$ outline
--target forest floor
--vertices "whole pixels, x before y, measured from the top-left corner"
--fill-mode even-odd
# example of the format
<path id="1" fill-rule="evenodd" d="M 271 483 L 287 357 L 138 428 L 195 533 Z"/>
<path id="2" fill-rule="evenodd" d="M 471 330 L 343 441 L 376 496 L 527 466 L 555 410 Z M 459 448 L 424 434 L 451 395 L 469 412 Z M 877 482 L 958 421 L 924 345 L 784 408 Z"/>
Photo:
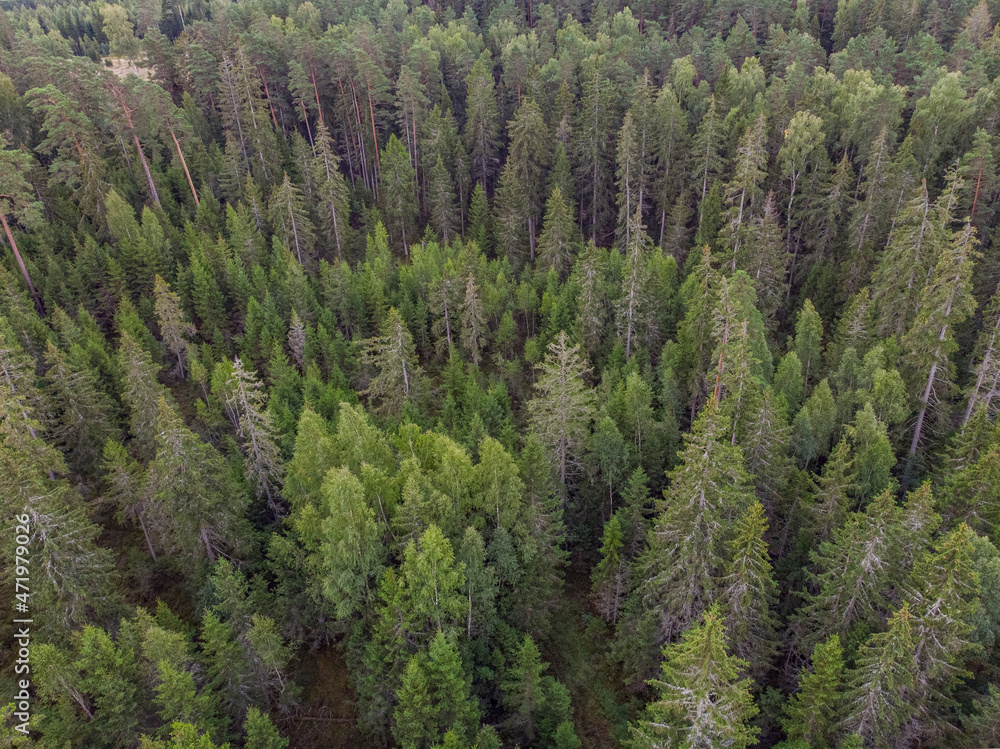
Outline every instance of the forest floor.
<path id="1" fill-rule="evenodd" d="M 608 642 L 613 630 L 594 614 L 589 599 L 591 585 L 588 568 L 576 562 L 566 570 L 565 590 L 561 606 L 555 611 L 551 640 L 544 643 L 543 657 L 551 664 L 548 672 L 564 683 L 571 693 L 576 731 L 582 743 L 582 749 L 608 749 L 619 746 L 627 734 L 627 721 L 638 709 L 639 701 L 625 689 L 620 675 L 607 658 Z"/>

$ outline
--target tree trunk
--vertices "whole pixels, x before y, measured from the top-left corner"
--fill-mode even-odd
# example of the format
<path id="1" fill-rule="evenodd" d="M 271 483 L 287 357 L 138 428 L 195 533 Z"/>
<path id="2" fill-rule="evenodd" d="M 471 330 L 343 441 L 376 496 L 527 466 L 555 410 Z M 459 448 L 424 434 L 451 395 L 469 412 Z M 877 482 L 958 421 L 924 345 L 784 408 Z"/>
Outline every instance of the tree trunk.
<path id="1" fill-rule="evenodd" d="M 172 126 L 171 127 L 168 122 L 168 128 L 174 143 L 188 182 L 197 207 L 201 205 L 190 173 L 180 145 Z"/>
<path id="2" fill-rule="evenodd" d="M 21 256 L 10 228 L 5 214 L 0 211 L 0 219 L 18 264 L 25 279 L 39 314 L 44 315 L 45 311 L 41 300 L 33 285 L 28 272 Z"/>

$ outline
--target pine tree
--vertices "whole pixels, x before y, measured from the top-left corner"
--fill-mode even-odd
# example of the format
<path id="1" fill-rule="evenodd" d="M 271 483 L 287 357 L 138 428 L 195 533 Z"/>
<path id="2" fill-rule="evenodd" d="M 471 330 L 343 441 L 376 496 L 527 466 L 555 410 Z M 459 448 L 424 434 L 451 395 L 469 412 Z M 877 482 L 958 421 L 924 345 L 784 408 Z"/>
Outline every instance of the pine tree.
<path id="1" fill-rule="evenodd" d="M 727 565 L 720 595 L 721 609 L 725 614 L 728 638 L 733 644 L 733 653 L 748 663 L 752 673 L 766 672 L 770 660 L 776 651 L 775 632 L 777 623 L 769 608 L 776 599 L 777 587 L 773 578 L 767 545 L 764 539 L 768 526 L 763 507 L 759 502 L 752 503 L 736 525 L 735 538 L 731 541 L 732 555 Z"/>
<path id="2" fill-rule="evenodd" d="M 280 514 L 279 491 L 283 468 L 276 434 L 271 415 L 265 404 L 265 396 L 261 390 L 262 384 L 252 371 L 248 371 L 238 357 L 233 362 L 232 373 L 227 383 L 226 401 L 228 409 L 236 418 L 237 437 L 241 440 L 245 458 L 245 469 L 251 484 L 259 494 L 265 496 L 272 513 Z"/>
<path id="3" fill-rule="evenodd" d="M 536 384 L 537 396 L 528 403 L 529 418 L 532 430 L 552 453 L 560 481 L 565 485 L 573 469 L 579 467 L 585 441 L 593 415 L 593 394 L 583 379 L 589 371 L 577 345 L 570 346 L 566 333 L 561 331 L 556 340 L 549 344 L 547 355 L 539 367 L 540 374 Z"/>
<path id="4" fill-rule="evenodd" d="M 177 357 L 177 368 L 181 378 L 184 377 L 183 357 L 186 353 L 188 344 L 187 339 L 193 336 L 196 332 L 195 326 L 186 320 L 184 313 L 180 305 L 179 295 L 174 292 L 158 273 L 155 277 L 154 293 L 155 297 L 155 308 L 162 338 L 165 345 Z"/>
<path id="5" fill-rule="evenodd" d="M 780 720 L 790 742 L 801 741 L 816 749 L 832 749 L 844 684 L 844 660 L 839 635 L 833 635 L 825 641 L 815 646 L 811 657 L 812 671 L 803 671 L 798 680 L 798 688 L 784 706 L 784 715 Z"/>
<path id="6" fill-rule="evenodd" d="M 755 744 L 759 728 L 747 724 L 758 712 L 750 690 L 751 680 L 738 678 L 746 663 L 728 654 L 724 622 L 716 607 L 705 612 L 701 622 L 685 632 L 681 641 L 664 647 L 661 678 L 649 682 L 659 690 L 659 698 L 648 705 L 641 719 L 630 726 L 629 746 L 638 749 L 672 746 L 685 749 L 714 746 L 746 747 Z"/>
<path id="7" fill-rule="evenodd" d="M 385 414 L 394 416 L 400 413 L 405 403 L 413 399 L 419 390 L 422 373 L 415 356 L 413 339 L 404 322 L 395 308 L 390 308 L 381 325 L 381 335 L 364 342 L 361 358 L 362 363 L 373 367 L 376 371 L 364 393 L 379 401 L 378 409 Z"/>

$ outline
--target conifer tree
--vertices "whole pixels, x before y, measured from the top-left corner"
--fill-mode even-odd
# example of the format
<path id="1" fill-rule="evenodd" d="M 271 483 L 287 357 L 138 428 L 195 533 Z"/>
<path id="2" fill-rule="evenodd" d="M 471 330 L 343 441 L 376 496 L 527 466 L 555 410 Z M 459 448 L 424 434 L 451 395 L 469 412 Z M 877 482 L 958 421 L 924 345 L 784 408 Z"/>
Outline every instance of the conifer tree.
<path id="1" fill-rule="evenodd" d="M 364 391 L 370 398 L 379 400 L 378 410 L 388 415 L 398 415 L 406 402 L 414 398 L 420 386 L 421 371 L 416 359 L 412 337 L 403 320 L 394 308 L 390 308 L 381 325 L 380 336 L 365 341 L 360 361 L 375 368 L 376 372 L 369 382 L 368 388 Z"/>
<path id="2" fill-rule="evenodd" d="M 128 407 L 130 415 L 129 429 L 133 439 L 133 449 L 139 458 L 151 459 L 155 452 L 155 444 L 160 398 L 169 396 L 167 390 L 157 382 L 158 367 L 153 364 L 148 353 L 144 351 L 128 332 L 123 332 L 120 339 L 117 361 L 118 367 L 122 375 L 122 398 Z"/>
<path id="3" fill-rule="evenodd" d="M 638 329 L 644 307 L 647 301 L 644 294 L 648 273 L 647 257 L 651 249 L 651 243 L 641 223 L 641 214 L 638 207 L 630 222 L 633 228 L 627 233 L 631 238 L 626 249 L 622 278 L 621 293 L 616 305 L 617 311 L 619 336 L 624 339 L 626 361 L 630 358 L 634 347 L 640 334 Z"/>
<path id="4" fill-rule="evenodd" d="M 528 403 L 529 417 L 532 429 L 553 456 L 560 481 L 565 485 L 573 469 L 579 467 L 585 441 L 593 415 L 593 394 L 583 379 L 589 371 L 577 345 L 570 346 L 566 333 L 561 331 L 556 340 L 549 344 L 547 355 L 539 367 L 540 374 L 536 384 L 537 396 Z"/>
<path id="5" fill-rule="evenodd" d="M 616 625 L 624 602 L 624 597 L 628 587 L 629 567 L 623 553 L 623 537 L 621 524 L 616 513 L 604 526 L 603 541 L 601 549 L 601 560 L 592 572 L 592 595 L 603 618 L 612 625 Z"/>
<path id="6" fill-rule="evenodd" d="M 458 230 L 459 218 L 452 186 L 452 179 L 442 160 L 440 155 L 431 172 L 428 193 L 428 211 L 430 215 L 430 221 L 438 235 L 445 244 L 449 243 Z"/>
<path id="7" fill-rule="evenodd" d="M 712 182 L 721 172 L 723 167 L 722 146 L 725 139 L 725 125 L 719 115 L 717 100 L 713 97 L 706 112 L 701 121 L 691 143 L 690 157 L 691 161 L 690 171 L 698 186 L 697 197 L 699 201 L 704 202 Z M 699 210 L 699 217 L 703 211 Z"/>
<path id="8" fill-rule="evenodd" d="M 649 682 L 659 690 L 659 698 L 648 705 L 640 720 L 630 726 L 629 746 L 639 749 L 673 746 L 685 749 L 712 746 L 746 747 L 755 744 L 759 728 L 747 724 L 758 712 L 750 690 L 750 680 L 738 678 L 745 663 L 737 657 L 728 654 L 724 621 L 716 608 L 704 612 L 703 620 L 685 632 L 681 641 L 663 648 L 662 676 Z"/>
<path id="9" fill-rule="evenodd" d="M 719 593 L 718 579 L 724 572 L 727 559 L 726 541 L 730 540 L 730 525 L 743 513 L 753 500 L 740 449 L 730 443 L 730 425 L 718 403 L 713 398 L 699 415 L 678 457 L 679 465 L 669 473 L 670 485 L 664 493 L 665 501 L 649 538 L 649 546 L 639 563 L 642 597 L 645 608 L 657 619 L 656 642 L 662 643 L 694 623 Z"/>
<path id="10" fill-rule="evenodd" d="M 183 309 L 181 308 L 179 295 L 174 292 L 158 273 L 155 277 L 154 293 L 155 297 L 155 309 L 162 339 L 164 343 L 177 359 L 177 369 L 182 379 L 184 375 L 184 359 L 189 343 L 187 339 L 193 336 L 196 331 L 195 326 L 186 320 Z"/>
<path id="11" fill-rule="evenodd" d="M 970 283 L 973 265 L 978 255 L 975 230 L 968 221 L 962 230 L 955 232 L 950 246 L 943 250 L 932 275 L 922 292 L 915 322 L 902 340 L 911 383 L 921 389 L 918 415 L 909 451 L 907 465 L 911 466 L 921 441 L 927 410 L 939 399 L 945 396 L 952 380 L 952 365 L 949 357 L 957 347 L 954 337 L 955 326 L 959 325 L 975 310 L 976 302 L 972 295 Z"/>
<path id="12" fill-rule="evenodd" d="M 474 275 L 470 272 L 466 281 L 464 298 L 460 306 L 461 336 L 462 346 L 472 363 L 478 365 L 482 359 L 482 350 L 486 344 L 487 320 L 481 291 L 476 283 Z"/>
<path id="13" fill-rule="evenodd" d="M 578 249 L 578 232 L 569 207 L 564 199 L 561 188 L 557 185 L 553 189 L 547 202 L 543 228 L 538 241 L 538 254 L 536 267 L 542 272 L 554 268 L 563 279 L 575 260 Z"/>
<path id="14" fill-rule="evenodd" d="M 607 283 L 606 279 L 607 253 L 592 242 L 588 242 L 575 268 L 574 273 L 579 290 L 578 300 L 577 334 L 584 350 L 592 356 L 600 345 L 607 314 Z"/>
<path id="15" fill-rule="evenodd" d="M 101 390 L 91 369 L 77 362 L 85 357 L 79 344 L 73 344 L 69 356 L 62 353 L 49 341 L 46 346 L 45 363 L 48 368 L 45 375 L 48 385 L 46 389 L 47 400 L 52 412 L 51 433 L 57 444 L 67 455 L 73 467 L 80 473 L 85 475 L 93 471 L 106 442 L 119 435 L 115 421 L 115 407 L 105 392 Z"/>
<path id="16" fill-rule="evenodd" d="M 470 694 L 470 685 L 464 672 L 459 652 L 453 641 L 442 632 L 438 632 L 432 639 L 427 653 L 414 656 L 407 665 L 399 691 L 399 703 L 396 708 L 394 734 L 400 746 L 406 749 L 430 749 L 449 733 L 468 741 L 475 735 L 478 724 L 478 711 Z"/>
<path id="17" fill-rule="evenodd" d="M 816 377 L 821 363 L 823 332 L 823 326 L 822 321 L 811 300 L 807 299 L 799 312 L 796 323 L 794 345 L 794 349 L 802 365 L 804 382 L 808 390 L 811 379 Z"/>
<path id="18" fill-rule="evenodd" d="M 156 510 L 156 534 L 162 534 L 164 546 L 196 559 L 203 555 L 212 562 L 223 552 L 232 553 L 245 544 L 247 530 L 243 516 L 246 500 L 220 454 L 210 445 L 203 442 L 185 426 L 179 415 L 162 396 L 159 400 L 156 427 L 156 456 L 149 468 L 149 489 L 153 494 Z"/>
<path id="19" fill-rule="evenodd" d="M 44 308 L 40 297 L 35 289 L 14 237 L 10 224 L 16 222 L 26 229 L 33 229 L 39 226 L 41 222 L 40 204 L 26 176 L 32 165 L 31 156 L 20 149 L 7 149 L 8 141 L 0 134 L 0 222 L 3 226 L 5 234 L 38 311 L 43 314 Z"/>
<path id="20" fill-rule="evenodd" d="M 315 243 L 315 230 L 308 216 L 304 200 L 298 187 L 291 182 L 286 171 L 282 184 L 273 192 L 268 203 L 268 216 L 275 235 L 289 250 L 293 250 L 297 259 L 300 264 L 311 262 Z"/>
<path id="21" fill-rule="evenodd" d="M 873 634 L 858 654 L 857 665 L 849 675 L 849 687 L 845 695 L 845 714 L 844 727 L 874 745 L 885 745 L 911 717 L 916 707 L 907 697 L 913 686 L 916 674 L 913 633 L 913 617 L 906 603 L 889 619 L 887 631 Z"/>
<path id="22" fill-rule="evenodd" d="M 764 536 L 768 528 L 763 506 L 758 502 L 753 502 L 736 524 L 735 536 L 730 543 L 732 551 L 722 582 L 722 589 L 720 593 L 721 609 L 725 615 L 728 636 L 734 654 L 747 662 L 752 673 L 765 673 L 770 659 L 776 651 L 775 632 L 777 621 L 770 611 L 770 606 L 776 600 L 777 587 L 773 578 L 770 559 Z"/>
<path id="23" fill-rule="evenodd" d="M 608 61 L 598 53 L 585 59 L 583 84 L 577 125 L 574 130 L 578 177 L 581 183 L 589 188 L 580 194 L 582 221 L 585 233 L 591 241 L 597 242 L 602 239 L 612 197 L 611 150 L 613 101 L 612 83 L 605 70 Z"/>
<path id="24" fill-rule="evenodd" d="M 767 156 L 764 146 L 766 137 L 766 116 L 762 113 L 757 118 L 752 126 L 748 127 L 741 139 L 736 153 L 736 170 L 725 190 L 725 199 L 728 206 L 725 215 L 724 233 L 733 256 L 732 271 L 736 270 L 749 216 L 758 206 L 762 198 L 761 186 L 766 175 L 765 167 Z"/>
<path id="25" fill-rule="evenodd" d="M 541 675 L 545 667 L 535 642 L 529 635 L 525 635 L 523 642 L 515 653 L 506 678 L 502 685 L 505 706 L 511 714 L 506 723 L 509 730 L 529 742 L 535 739 L 537 728 L 535 722 L 536 714 L 544 704 L 543 681 Z"/>
<path id="26" fill-rule="evenodd" d="M 236 419 L 237 436 L 241 440 L 245 456 L 245 468 L 249 481 L 256 491 L 266 497 L 269 507 L 274 514 L 279 514 L 279 489 L 282 477 L 283 467 L 271 414 L 266 406 L 264 394 L 261 390 L 262 384 L 252 371 L 248 371 L 238 357 L 233 361 L 232 373 L 227 383 L 226 402 L 229 409 Z"/>
<path id="27" fill-rule="evenodd" d="M 409 255 L 409 245 L 415 236 L 417 215 L 417 188 L 415 171 L 405 147 L 393 134 L 381 155 L 381 168 L 379 186 L 379 194 L 386 220 L 386 227 L 394 240 L 398 239 L 402 245 L 405 255 Z"/>
<path id="28" fill-rule="evenodd" d="M 322 226 L 328 235 L 332 236 L 338 257 L 343 255 L 349 231 L 348 188 L 339 169 L 340 159 L 335 150 L 332 138 L 325 123 L 321 119 L 316 125 L 315 147 L 316 155 L 313 164 L 313 179 L 318 185 L 316 202 Z"/>
<path id="29" fill-rule="evenodd" d="M 475 178 L 485 191 L 492 186 L 498 162 L 497 156 L 500 126 L 495 89 L 496 85 L 493 74 L 493 63 L 487 50 L 476 60 L 466 79 L 468 94 L 466 100 L 466 119 L 464 131 L 465 142 L 471 162 L 471 170 Z"/>
<path id="30" fill-rule="evenodd" d="M 801 741 L 816 749 L 831 749 L 838 722 L 839 711 L 844 685 L 844 661 L 840 638 L 836 634 L 814 647 L 811 660 L 812 671 L 803 671 L 799 678 L 797 690 L 784 706 L 784 715 L 780 720 L 790 742 Z"/>

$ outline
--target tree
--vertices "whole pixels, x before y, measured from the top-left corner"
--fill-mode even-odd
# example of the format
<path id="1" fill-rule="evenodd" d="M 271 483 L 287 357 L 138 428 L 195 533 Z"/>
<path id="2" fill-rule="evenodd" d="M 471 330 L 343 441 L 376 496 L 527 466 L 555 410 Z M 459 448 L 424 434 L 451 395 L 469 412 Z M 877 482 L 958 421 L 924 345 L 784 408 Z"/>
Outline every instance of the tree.
<path id="1" fill-rule="evenodd" d="M 622 289 L 617 305 L 619 335 L 624 338 L 626 361 L 630 358 L 632 353 L 633 341 L 638 338 L 638 326 L 644 306 L 648 303 L 645 287 L 648 275 L 647 257 L 651 247 L 651 243 L 641 224 L 641 215 L 638 208 L 630 223 L 633 227 L 627 233 L 631 238 L 626 249 L 622 278 Z"/>
<path id="2" fill-rule="evenodd" d="M 570 346 L 564 330 L 548 347 L 548 353 L 539 367 L 540 373 L 536 386 L 537 396 L 528 403 L 529 418 L 532 430 L 550 451 L 555 460 L 560 481 L 565 485 L 573 469 L 579 467 L 585 441 L 593 415 L 593 395 L 583 378 L 589 371 L 577 345 Z"/>
<path id="3" fill-rule="evenodd" d="M 416 360 L 412 336 L 395 308 L 390 308 L 381 325 L 380 336 L 365 341 L 361 356 L 361 363 L 374 367 L 376 372 L 363 392 L 373 399 L 379 399 L 378 409 L 386 415 L 396 416 L 400 413 L 405 403 L 413 399 L 419 389 L 421 370 Z"/>
<path id="4" fill-rule="evenodd" d="M 700 193 L 697 197 L 703 203 L 707 195 L 711 182 L 721 173 L 724 161 L 722 155 L 722 145 L 725 139 L 725 124 L 720 118 L 715 97 L 713 96 L 707 110 L 700 123 L 692 141 L 690 153 L 691 162 L 689 170 L 700 186 Z"/>
<path id="5" fill-rule="evenodd" d="M 257 707 L 249 707 L 243 727 L 245 738 L 245 749 L 289 749 L 289 740 L 281 735 L 266 714 L 261 712 Z"/>
<path id="6" fill-rule="evenodd" d="M 954 233 L 951 245 L 943 250 L 928 284 L 923 289 L 915 322 L 902 340 L 911 382 L 916 384 L 921 376 L 926 377 L 919 400 L 920 406 L 908 455 L 907 467 L 911 467 L 920 443 L 927 411 L 937 399 L 945 395 L 950 384 L 952 367 L 949 356 L 957 347 L 954 338 L 954 328 L 965 320 L 975 310 L 976 302 L 972 295 L 970 282 L 973 265 L 978 255 L 975 230 L 969 221 L 964 228 Z"/>
<path id="7" fill-rule="evenodd" d="M 555 186 L 547 202 L 542 233 L 539 238 L 537 252 L 537 267 L 540 272 L 555 268 L 560 278 L 564 278 L 575 260 L 579 247 L 578 232 L 569 207 L 564 199 L 560 186 Z"/>
<path id="8" fill-rule="evenodd" d="M 449 243 L 457 231 L 460 217 L 457 210 L 452 184 L 452 178 L 439 155 L 431 173 L 428 194 L 428 211 L 430 215 L 430 222 L 441 239 L 445 244 Z"/>
<path id="9" fill-rule="evenodd" d="M 0 134 L 0 219 L 7 239 L 39 313 L 44 314 L 44 308 L 40 297 L 34 287 L 23 259 L 19 251 L 11 229 L 10 222 L 15 221 L 28 230 L 35 229 L 41 224 L 41 204 L 26 176 L 33 164 L 30 155 L 19 149 L 10 150 L 6 139 Z"/>
<path id="10" fill-rule="evenodd" d="M 485 191 L 492 186 L 492 182 L 498 160 L 497 154 L 499 143 L 499 114 L 497 106 L 492 62 L 490 54 L 487 50 L 474 63 L 467 77 L 466 118 L 464 133 L 466 146 L 471 160 L 471 170 Z"/>
<path id="11" fill-rule="evenodd" d="M 685 444 L 678 456 L 679 464 L 668 475 L 670 482 L 649 540 L 648 548 L 639 562 L 640 586 L 644 607 L 657 621 L 655 640 L 661 644 L 693 624 L 719 594 L 718 578 L 724 573 L 732 524 L 754 500 L 740 449 L 730 442 L 730 424 L 717 401 L 712 398 L 699 414 L 690 434 L 684 435 Z"/>
<path id="12" fill-rule="evenodd" d="M 393 134 L 389 139 L 381 156 L 382 165 L 380 174 L 379 191 L 388 229 L 393 238 L 398 238 L 402 245 L 405 255 L 409 255 L 409 244 L 407 238 L 407 232 L 414 235 L 417 215 L 416 173 L 405 147 Z"/>
<path id="13" fill-rule="evenodd" d="M 592 573 L 592 595 L 603 618 L 611 624 L 616 626 L 628 586 L 629 568 L 627 561 L 623 554 L 623 537 L 621 525 L 617 513 L 605 524 L 601 552 L 601 560 Z"/>
<path id="14" fill-rule="evenodd" d="M 187 339 L 192 337 L 196 332 L 195 326 L 186 320 L 184 312 L 180 305 L 180 296 L 174 292 L 158 273 L 154 282 L 155 310 L 160 329 L 161 337 L 164 343 L 177 359 L 177 368 L 181 378 L 184 378 L 184 359 L 189 343 Z"/>
<path id="15" fill-rule="evenodd" d="M 761 502 L 754 502 L 737 522 L 735 537 L 731 542 L 732 558 L 727 564 L 720 594 L 721 609 L 725 614 L 728 638 L 733 644 L 733 653 L 745 661 L 753 673 L 765 672 L 771 658 L 776 651 L 775 634 L 777 622 L 770 609 L 776 598 L 777 592 L 764 535 L 768 526 Z"/>
<path id="16" fill-rule="evenodd" d="M 426 631 L 420 622 L 424 622 L 439 633 L 443 633 L 462 622 L 467 606 L 462 590 L 464 586 L 464 568 L 456 562 L 451 544 L 436 525 L 430 525 L 417 542 L 411 541 L 405 549 L 402 571 L 412 609 L 417 618 L 414 623 L 419 626 L 417 631 Z"/>
<path id="17" fill-rule="evenodd" d="M 513 120 L 507 124 L 510 141 L 507 160 L 504 167 L 505 178 L 517 185 L 518 204 L 505 208 L 498 199 L 498 215 L 507 210 L 519 212 L 518 220 L 525 225 L 531 260 L 534 260 L 537 233 L 541 217 L 545 183 L 545 174 L 551 158 L 550 136 L 539 106 L 532 99 L 525 99 L 517 111 Z"/>
<path id="18" fill-rule="evenodd" d="M 428 652 L 415 655 L 407 664 L 399 691 L 399 702 L 394 712 L 395 722 L 393 733 L 403 749 L 429 749 L 444 739 L 447 747 L 446 732 L 458 739 L 468 741 L 475 735 L 478 722 L 478 711 L 469 692 L 470 684 L 463 670 L 459 652 L 453 641 L 442 632 L 438 632 L 431 641 Z"/>
<path id="19" fill-rule="evenodd" d="M 889 620 L 887 631 L 873 634 L 859 652 L 856 666 L 849 675 L 849 686 L 845 695 L 845 727 L 875 745 L 885 745 L 911 717 L 916 707 L 908 700 L 908 693 L 912 689 L 916 673 L 913 634 L 913 619 L 908 604 L 904 604 Z"/>
<path id="20" fill-rule="evenodd" d="M 580 198 L 584 226 L 589 226 L 589 239 L 597 243 L 603 236 L 612 198 L 611 141 L 613 130 L 613 101 L 612 82 L 605 71 L 606 58 L 596 53 L 584 60 L 582 92 L 577 125 L 574 130 L 579 183 L 590 186 L 585 194 L 581 193 Z"/>
<path id="21" fill-rule="evenodd" d="M 148 487 L 153 496 L 156 515 L 156 533 L 162 536 L 164 546 L 198 560 L 202 554 L 212 562 L 223 552 L 233 552 L 245 543 L 247 530 L 242 514 L 247 502 L 220 455 L 214 447 L 203 442 L 185 426 L 179 414 L 161 396 L 159 400 L 156 427 L 156 456 L 150 465 Z"/>
<path id="22" fill-rule="evenodd" d="M 276 236 L 288 249 L 294 249 L 297 260 L 301 264 L 312 260 L 312 255 L 315 245 L 315 230 L 307 214 L 304 200 L 298 187 L 291 182 L 286 171 L 282 184 L 272 194 L 268 203 L 269 220 Z"/>
<path id="23" fill-rule="evenodd" d="M 504 706 L 510 713 L 505 726 L 516 735 L 524 738 L 527 743 L 535 739 L 537 728 L 535 721 L 536 715 L 544 701 L 541 675 L 545 668 L 538 649 L 530 635 L 525 635 L 523 642 L 514 655 L 506 677 L 502 685 Z"/>
<path id="24" fill-rule="evenodd" d="M 339 167 L 340 159 L 335 150 L 333 141 L 325 123 L 321 120 L 317 125 L 315 141 L 316 158 L 313 164 L 314 173 L 313 178 L 318 185 L 317 194 L 317 206 L 321 219 L 321 224 L 328 235 L 332 236 L 338 257 L 344 253 L 346 241 L 349 235 L 348 189 Z"/>
<path id="25" fill-rule="evenodd" d="M 725 198 L 729 206 L 725 214 L 724 232 L 733 255 L 732 270 L 737 270 L 737 260 L 745 231 L 746 217 L 756 208 L 762 197 L 761 186 L 766 175 L 765 167 L 767 156 L 764 146 L 766 135 L 766 116 L 762 113 L 757 118 L 754 124 L 748 128 L 741 139 L 737 150 L 736 171 L 725 190 Z"/>
<path id="26" fill-rule="evenodd" d="M 376 521 L 374 510 L 365 502 L 363 484 L 346 468 L 331 468 L 322 485 L 323 518 L 320 530 L 320 552 L 323 562 L 323 591 L 334 605 L 338 618 L 345 620 L 362 611 L 375 592 L 374 582 L 381 567 L 383 554 L 380 528 Z"/>
<path id="27" fill-rule="evenodd" d="M 472 273 L 469 273 L 466 281 L 464 298 L 460 306 L 461 336 L 462 345 L 472 363 L 478 365 L 482 359 L 482 349 L 486 346 L 487 321 L 482 294 Z"/>
<path id="28" fill-rule="evenodd" d="M 759 727 L 747 725 L 758 712 L 750 690 L 750 679 L 738 679 L 744 664 L 739 658 L 728 654 L 724 622 L 716 607 L 704 612 L 702 621 L 685 632 L 681 641 L 664 647 L 661 678 L 648 682 L 659 690 L 659 698 L 647 706 L 641 719 L 630 726 L 630 746 L 636 749 L 651 749 L 664 746 L 676 746 L 682 749 L 715 746 L 747 747 L 755 743 Z"/>
<path id="29" fill-rule="evenodd" d="M 227 383 L 226 402 L 229 409 L 236 419 L 237 436 L 243 443 L 246 473 L 256 491 L 265 496 L 272 512 L 279 514 L 279 490 L 283 469 L 277 438 L 270 411 L 266 407 L 264 394 L 261 390 L 262 384 L 252 372 L 246 369 L 238 356 L 233 362 L 232 373 Z"/>
<path id="30" fill-rule="evenodd" d="M 816 749 L 828 749 L 832 747 L 839 716 L 839 710 L 844 688 L 844 659 L 839 636 L 835 634 L 815 646 L 811 659 L 812 671 L 803 670 L 799 678 L 797 690 L 785 704 L 782 725 L 790 742 L 801 741 Z"/>

